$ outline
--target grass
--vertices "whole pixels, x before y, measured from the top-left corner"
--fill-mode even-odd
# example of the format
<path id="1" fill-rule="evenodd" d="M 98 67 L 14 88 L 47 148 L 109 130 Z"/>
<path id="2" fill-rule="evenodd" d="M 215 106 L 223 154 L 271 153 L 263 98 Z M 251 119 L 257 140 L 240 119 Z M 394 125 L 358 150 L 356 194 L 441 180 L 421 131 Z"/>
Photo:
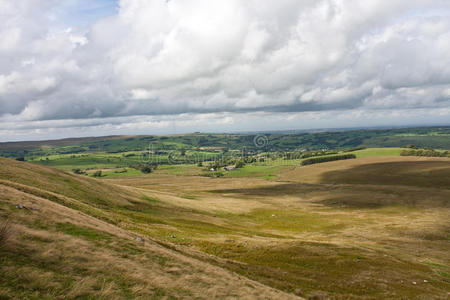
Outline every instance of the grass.
<path id="1" fill-rule="evenodd" d="M 78 226 L 74 224 L 66 222 L 67 223 L 57 223 L 56 225 L 56 229 L 66 234 L 78 237 L 81 237 L 88 240 L 93 241 L 101 241 L 110 240 L 112 236 L 103 232 L 88 227 Z"/>
<path id="2" fill-rule="evenodd" d="M 233 221 L 237 224 L 248 224 L 247 226 L 261 231 L 268 230 L 273 230 L 285 232 L 318 232 L 341 228 L 341 226 L 338 220 L 323 215 L 294 210 L 266 209 L 257 209 L 247 214 L 237 214 L 228 216 L 228 220 Z"/>
<path id="3" fill-rule="evenodd" d="M 104 222 L 96 218 L 53 202 L 52 198 L 46 199 L 44 194 L 39 196 L 15 189 L 10 186 L 0 185 L 0 221 L 9 216 L 13 220 L 14 234 L 10 242 L 0 249 L 0 298 L 45 299 L 66 298 L 70 299 L 143 298 L 147 299 L 160 298 L 170 299 L 189 298 L 208 299 L 212 297 L 226 298 L 252 295 L 256 299 L 265 294 L 274 298 L 283 297 L 283 293 L 270 290 L 261 285 L 255 285 L 221 269 L 191 258 L 160 247 L 146 237 L 146 243 L 134 240 L 138 231 L 129 231 Z M 117 202 L 112 201 L 111 209 L 106 209 L 103 213 L 122 219 L 124 228 L 131 228 L 131 224 L 139 221 L 130 219 L 133 213 L 142 213 L 160 202 L 157 198 L 141 195 L 126 207 L 116 207 Z M 23 165 L 2 160 L 3 166 L 8 165 L 10 170 Z M 15 203 L 21 203 L 27 208 L 19 210 L 15 207 Z M 176 221 L 190 226 L 191 220 L 182 220 Z M 160 214 L 169 215 L 169 209 L 166 213 L 156 206 Z M 206 226 L 215 227 L 197 222 L 194 227 Z M 15 172 L 23 172 L 19 167 Z M 21 178 L 19 173 L 15 178 Z"/>
<path id="4" fill-rule="evenodd" d="M 292 291 L 300 287 L 304 295 L 311 295 L 326 289 L 332 291 L 335 296 L 339 294 L 354 298 L 362 297 L 383 298 L 396 298 L 400 293 L 405 297 L 414 297 L 428 288 L 422 284 L 418 286 L 413 286 L 412 281 L 417 280 L 417 274 L 427 273 L 426 278 L 431 282 L 434 278 L 432 270 L 419 264 L 400 261 L 391 257 L 387 258 L 381 252 L 372 252 L 352 247 L 338 247 L 331 245 L 306 242 L 300 243 L 296 242 L 283 246 L 250 247 L 244 244 L 203 242 L 199 246 L 206 252 L 232 260 L 237 260 L 245 263 L 232 265 L 233 270 L 254 278 L 272 286 Z M 369 281 L 362 280 L 365 276 L 370 277 L 373 273 L 383 272 L 385 276 Z M 388 280 L 388 278 L 396 278 L 395 282 Z"/>
<path id="5" fill-rule="evenodd" d="M 0 223 L 0 248 L 4 246 L 10 237 L 11 233 L 11 227 L 9 221 L 6 219 Z"/>
<path id="6" fill-rule="evenodd" d="M 272 166 L 256 165 L 252 165 L 250 164 L 238 169 L 233 170 L 229 172 L 225 173 L 225 177 L 233 177 L 237 178 L 242 177 L 263 177 L 265 178 L 270 177 L 268 178 L 273 177 L 277 174 L 282 171 L 282 169 L 287 167 L 288 166 L 278 165 Z"/>
<path id="7" fill-rule="evenodd" d="M 115 178 L 133 176 L 138 176 L 143 174 L 141 171 L 133 168 L 115 168 L 111 170 L 108 170 L 102 169 L 102 178 Z M 87 171 L 88 176 L 93 177 L 94 177 L 93 174 L 99 169 L 93 169 L 95 170 Z"/>
<path id="8" fill-rule="evenodd" d="M 323 174 L 323 181 L 327 182 L 353 184 L 364 184 L 366 183 L 384 185 L 403 185 L 417 187 L 431 187 L 447 189 L 450 187 L 450 177 L 449 160 L 443 160 L 437 161 L 401 161 L 397 162 L 364 164 L 347 170 L 327 172 Z M 384 172 L 383 176 L 378 175 L 382 172 Z"/>
<path id="9" fill-rule="evenodd" d="M 359 158 L 377 156 L 400 156 L 400 154 L 403 149 L 404 148 L 371 148 L 367 149 L 361 150 L 350 152 L 354 154 Z"/>
<path id="10" fill-rule="evenodd" d="M 197 167 L 193 165 L 163 167 L 151 174 L 97 179 L 65 173 L 47 168 L 0 158 L 0 218 L 11 217 L 18 233 L 2 252 L 1 270 L 9 275 L 0 280 L 0 295 L 18 298 L 49 298 L 55 296 L 109 298 L 165 298 L 237 298 L 245 296 L 252 298 L 288 299 L 294 293 L 307 297 L 320 294 L 333 298 L 352 299 L 382 298 L 397 299 L 444 299 L 449 288 L 450 259 L 448 255 L 449 229 L 448 225 L 450 192 L 447 187 L 448 160 L 441 158 L 396 157 L 376 156 L 381 150 L 365 149 L 375 155 L 347 161 L 339 161 L 303 167 L 297 165 L 275 166 L 248 165 L 241 169 L 229 172 L 224 178 L 208 178 L 196 175 Z M 31 209 L 16 210 L 15 203 L 22 203 Z M 144 237 L 145 243 L 136 241 L 137 236 Z M 79 284 L 81 278 L 87 282 Z"/>

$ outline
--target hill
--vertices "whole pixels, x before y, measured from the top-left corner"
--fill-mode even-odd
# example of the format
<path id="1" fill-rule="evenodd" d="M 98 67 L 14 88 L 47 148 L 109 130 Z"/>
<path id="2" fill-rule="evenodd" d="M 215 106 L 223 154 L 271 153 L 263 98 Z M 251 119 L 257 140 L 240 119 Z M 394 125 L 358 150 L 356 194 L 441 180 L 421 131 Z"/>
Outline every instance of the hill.
<path id="1" fill-rule="evenodd" d="M 399 151 L 379 149 L 356 150 L 356 159 L 301 166 L 296 160 L 280 166 L 248 166 L 228 173 L 222 178 L 200 176 L 195 166 L 178 165 L 159 168 L 150 174 L 96 179 L 23 162 L 0 158 L 0 217 L 12 221 L 13 236 L 0 250 L 2 259 L 1 272 L 7 275 L 0 279 L 0 295 L 13 298 L 136 298 L 214 298 L 285 299 L 298 297 L 324 299 L 445 299 L 450 288 L 450 222 L 449 158 L 382 156 Z"/>
<path id="2" fill-rule="evenodd" d="M 402 128 L 390 129 L 367 129 L 311 132 L 285 133 L 224 134 L 202 133 L 160 136 L 154 135 L 130 136 L 114 136 L 64 139 L 60 140 L 17 142 L 10 142 L 0 143 L 0 156 L 9 157 L 41 158 L 52 155 L 92 153 L 120 153 L 134 151 L 158 150 L 164 152 L 176 150 L 199 150 L 204 151 L 241 150 L 245 148 L 251 150 L 262 150 L 271 152 L 278 151 L 291 151 L 298 149 L 318 150 L 323 149 L 343 149 L 355 147 L 401 147 L 412 144 L 422 148 L 426 147 L 440 149 L 450 149 L 450 126 L 437 127 Z"/>
<path id="3" fill-rule="evenodd" d="M 42 299 L 65 298 L 70 299 L 91 298 L 102 298 L 127 299 L 131 297 L 150 298 L 196 298 L 209 299 L 215 297 L 257 298 L 261 297 L 286 298 L 290 296 L 215 266 L 207 262 L 180 253 L 165 244 L 160 244 L 145 237 L 145 241 L 136 240 L 139 235 L 126 227 L 132 226 L 127 219 L 126 211 L 134 212 L 152 208 L 151 201 L 141 199 L 143 195 L 125 188 L 91 179 L 72 175 L 52 169 L 0 158 L 0 221 L 9 220 L 11 226 L 9 238 L 0 249 L 0 298 Z"/>

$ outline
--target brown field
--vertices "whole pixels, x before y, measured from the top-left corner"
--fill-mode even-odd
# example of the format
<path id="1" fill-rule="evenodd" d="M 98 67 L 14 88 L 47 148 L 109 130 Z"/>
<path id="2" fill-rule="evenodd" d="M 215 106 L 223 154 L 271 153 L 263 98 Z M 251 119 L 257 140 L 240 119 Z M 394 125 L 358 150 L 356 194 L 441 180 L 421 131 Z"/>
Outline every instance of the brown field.
<path id="1" fill-rule="evenodd" d="M 450 160 L 442 158 L 392 157 L 367 157 L 358 159 L 280 169 L 273 180 L 249 177 L 239 178 L 210 178 L 192 175 L 172 175 L 159 171 L 146 175 L 116 179 L 94 179 L 0 158 L 0 219 L 10 219 L 13 234 L 0 250 L 1 259 L 0 298 L 135 298 L 223 298 L 278 299 L 318 297 L 325 299 L 448 299 L 450 289 Z M 136 241 L 137 236 L 144 237 L 146 243 Z M 26 209 L 16 209 L 17 204 L 25 205 Z"/>

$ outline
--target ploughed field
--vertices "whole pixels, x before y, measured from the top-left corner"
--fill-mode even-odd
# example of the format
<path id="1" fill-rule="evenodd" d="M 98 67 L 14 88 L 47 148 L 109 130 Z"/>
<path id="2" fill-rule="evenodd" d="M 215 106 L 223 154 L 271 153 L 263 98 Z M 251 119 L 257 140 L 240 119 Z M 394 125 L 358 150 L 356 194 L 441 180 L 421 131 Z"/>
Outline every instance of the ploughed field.
<path id="1" fill-rule="evenodd" d="M 249 166 L 220 178 L 199 177 L 195 166 L 176 166 L 158 169 L 150 174 L 96 179 L 8 159 L 0 159 L 0 218 L 10 220 L 12 234 L 0 249 L 1 265 L 0 296 L 16 298 L 96 297 L 111 298 L 147 297 L 166 298 L 258 298 L 280 299 L 321 296 L 326 299 L 447 299 L 450 288 L 450 158 L 436 158 L 380 156 L 360 156 L 356 159 L 324 163 L 307 166 L 289 165 L 266 168 Z"/>

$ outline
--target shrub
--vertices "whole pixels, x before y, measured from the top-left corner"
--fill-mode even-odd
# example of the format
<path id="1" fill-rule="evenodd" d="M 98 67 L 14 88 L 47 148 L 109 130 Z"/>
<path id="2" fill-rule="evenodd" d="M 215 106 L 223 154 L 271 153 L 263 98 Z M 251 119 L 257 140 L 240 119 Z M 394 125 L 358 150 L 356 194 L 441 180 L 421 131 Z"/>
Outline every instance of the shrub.
<path id="1" fill-rule="evenodd" d="M 72 169 L 72 172 L 75 174 L 82 174 L 86 173 L 82 170 L 78 168 L 74 169 Z"/>
<path id="2" fill-rule="evenodd" d="M 245 166 L 245 163 L 241 160 L 240 160 L 236 162 L 235 167 L 236 168 L 241 168 Z"/>
<path id="3" fill-rule="evenodd" d="M 93 175 L 95 177 L 102 177 L 102 171 L 99 170 L 99 171 L 94 172 Z"/>
<path id="4" fill-rule="evenodd" d="M 152 172 L 152 168 L 149 166 L 145 166 L 141 167 L 140 171 L 145 174 L 148 174 Z"/>
<path id="5" fill-rule="evenodd" d="M 355 159 L 357 157 L 353 154 L 347 154 L 343 155 L 333 156 L 320 157 L 307 159 L 303 161 L 302 161 L 301 165 L 308 165 L 326 162 L 341 160 L 351 159 Z"/>
<path id="6" fill-rule="evenodd" d="M 449 151 L 442 151 L 442 152 L 430 149 L 429 150 L 421 149 L 410 149 L 406 150 L 405 148 L 400 154 L 402 156 L 413 156 L 432 157 L 450 157 L 450 155 Z"/>
<path id="7" fill-rule="evenodd" d="M 405 146 L 403 147 L 405 148 L 417 149 L 419 148 L 415 145 L 410 144 Z"/>

